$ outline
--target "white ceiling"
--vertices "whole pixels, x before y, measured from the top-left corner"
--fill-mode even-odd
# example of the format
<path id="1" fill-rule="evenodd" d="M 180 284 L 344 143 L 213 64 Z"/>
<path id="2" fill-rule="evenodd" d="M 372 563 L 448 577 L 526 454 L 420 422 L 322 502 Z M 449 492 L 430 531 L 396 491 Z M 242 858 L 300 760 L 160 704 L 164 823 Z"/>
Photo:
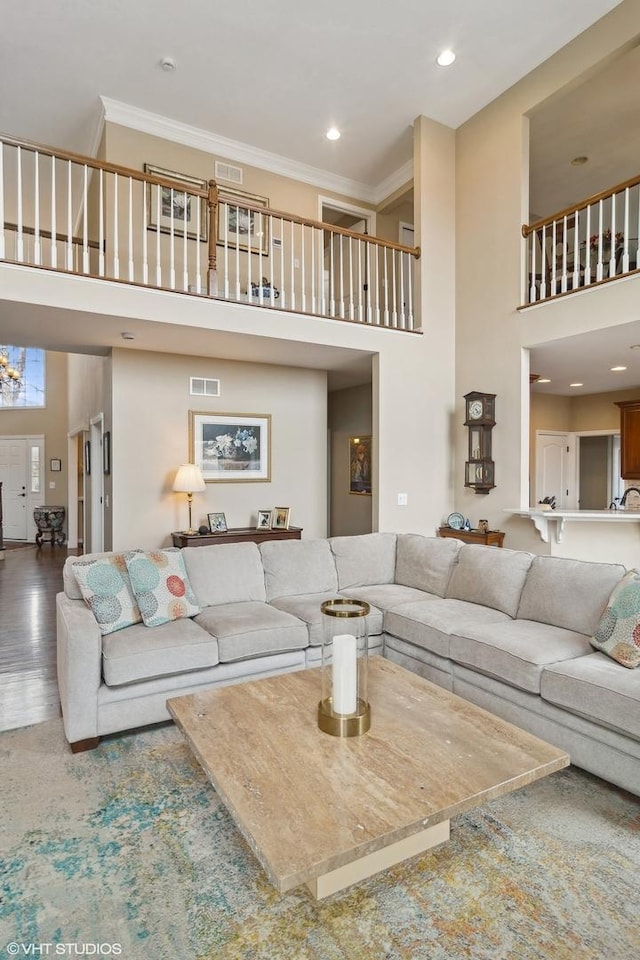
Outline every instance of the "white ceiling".
<path id="1" fill-rule="evenodd" d="M 455 128 L 618 4 L 619 0 L 461 0 L 404 0 L 396 4 L 383 0 L 327 0 L 313 5 L 295 0 L 230 0 L 225 4 L 211 0 L 108 0 L 6 1 L 0 45 L 0 131 L 87 154 L 94 146 L 100 95 L 371 185 L 377 185 L 411 158 L 413 121 L 420 113 Z M 447 69 L 436 66 L 435 57 L 446 46 L 455 49 L 458 60 Z M 344 132 L 341 140 L 331 143 L 323 134 L 333 124 Z M 176 72 L 164 73 L 159 62 L 166 55 L 176 60 Z"/>
<path id="2" fill-rule="evenodd" d="M 547 384 L 535 384 L 533 388 L 536 393 L 575 396 L 637 388 L 640 383 L 640 320 L 553 341 L 530 350 L 530 373 L 552 380 Z M 615 366 L 626 366 L 627 370 L 615 372 L 610 369 Z M 582 387 L 573 388 L 569 385 L 575 382 L 583 383 Z"/>

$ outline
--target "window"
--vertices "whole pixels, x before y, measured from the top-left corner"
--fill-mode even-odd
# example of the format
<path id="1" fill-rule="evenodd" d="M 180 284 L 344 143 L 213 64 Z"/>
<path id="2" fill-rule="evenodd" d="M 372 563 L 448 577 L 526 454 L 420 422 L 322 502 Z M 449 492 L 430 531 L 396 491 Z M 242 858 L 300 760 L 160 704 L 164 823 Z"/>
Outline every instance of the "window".
<path id="1" fill-rule="evenodd" d="M 32 445 L 30 457 L 31 491 L 32 494 L 39 494 L 41 491 L 41 483 L 40 478 L 41 474 L 40 465 L 40 445 Z"/>
<path id="2" fill-rule="evenodd" d="M 43 349 L 0 345 L 0 357 L 6 358 L 6 367 L 17 371 L 18 379 L 4 377 L 0 382 L 0 408 L 32 408 L 45 406 L 45 353 Z"/>

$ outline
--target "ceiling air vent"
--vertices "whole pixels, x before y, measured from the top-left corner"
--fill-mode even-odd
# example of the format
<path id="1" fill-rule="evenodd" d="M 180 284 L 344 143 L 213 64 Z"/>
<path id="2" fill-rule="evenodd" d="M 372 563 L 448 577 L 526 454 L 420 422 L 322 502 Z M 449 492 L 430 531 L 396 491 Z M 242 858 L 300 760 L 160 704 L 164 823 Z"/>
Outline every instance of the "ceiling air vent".
<path id="1" fill-rule="evenodd" d="M 240 185 L 243 183 L 243 169 L 233 165 L 219 161 L 215 161 L 215 177 L 216 181 L 225 181 Z"/>
<path id="2" fill-rule="evenodd" d="M 190 394 L 195 396 L 218 397 L 221 395 L 220 380 L 216 379 L 192 377 L 190 379 Z"/>

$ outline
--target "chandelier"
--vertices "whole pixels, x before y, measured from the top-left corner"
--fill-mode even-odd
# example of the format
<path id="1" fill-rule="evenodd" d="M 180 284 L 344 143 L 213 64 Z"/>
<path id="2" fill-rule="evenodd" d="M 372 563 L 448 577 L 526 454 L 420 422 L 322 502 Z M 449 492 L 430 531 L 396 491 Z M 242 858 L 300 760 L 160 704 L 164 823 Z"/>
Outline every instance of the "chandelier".
<path id="1" fill-rule="evenodd" d="M 20 382 L 20 375 L 18 371 L 9 365 L 9 360 L 7 355 L 3 353 L 0 353 L 0 386 L 18 386 Z"/>

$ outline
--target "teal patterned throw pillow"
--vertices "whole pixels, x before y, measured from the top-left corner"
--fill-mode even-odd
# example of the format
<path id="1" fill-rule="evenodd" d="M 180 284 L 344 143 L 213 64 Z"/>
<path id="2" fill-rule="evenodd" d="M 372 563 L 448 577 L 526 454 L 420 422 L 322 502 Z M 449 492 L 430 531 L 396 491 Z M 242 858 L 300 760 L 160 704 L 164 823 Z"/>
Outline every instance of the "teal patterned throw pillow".
<path id="1" fill-rule="evenodd" d="M 634 569 L 627 573 L 613 591 L 595 634 L 591 641 L 592 645 L 626 667 L 633 668 L 640 666 L 640 570 Z"/>
<path id="2" fill-rule="evenodd" d="M 93 613 L 102 634 L 105 635 L 142 621 L 141 613 L 133 593 L 124 554 L 116 553 L 94 559 L 80 559 L 73 561 L 72 568 L 86 604 Z"/>
<path id="3" fill-rule="evenodd" d="M 188 579 L 181 551 L 177 547 L 147 552 L 138 551 L 126 554 L 125 558 L 134 594 L 144 622 L 146 626 L 156 626 L 172 621 L 197 615 L 200 609 Z"/>

